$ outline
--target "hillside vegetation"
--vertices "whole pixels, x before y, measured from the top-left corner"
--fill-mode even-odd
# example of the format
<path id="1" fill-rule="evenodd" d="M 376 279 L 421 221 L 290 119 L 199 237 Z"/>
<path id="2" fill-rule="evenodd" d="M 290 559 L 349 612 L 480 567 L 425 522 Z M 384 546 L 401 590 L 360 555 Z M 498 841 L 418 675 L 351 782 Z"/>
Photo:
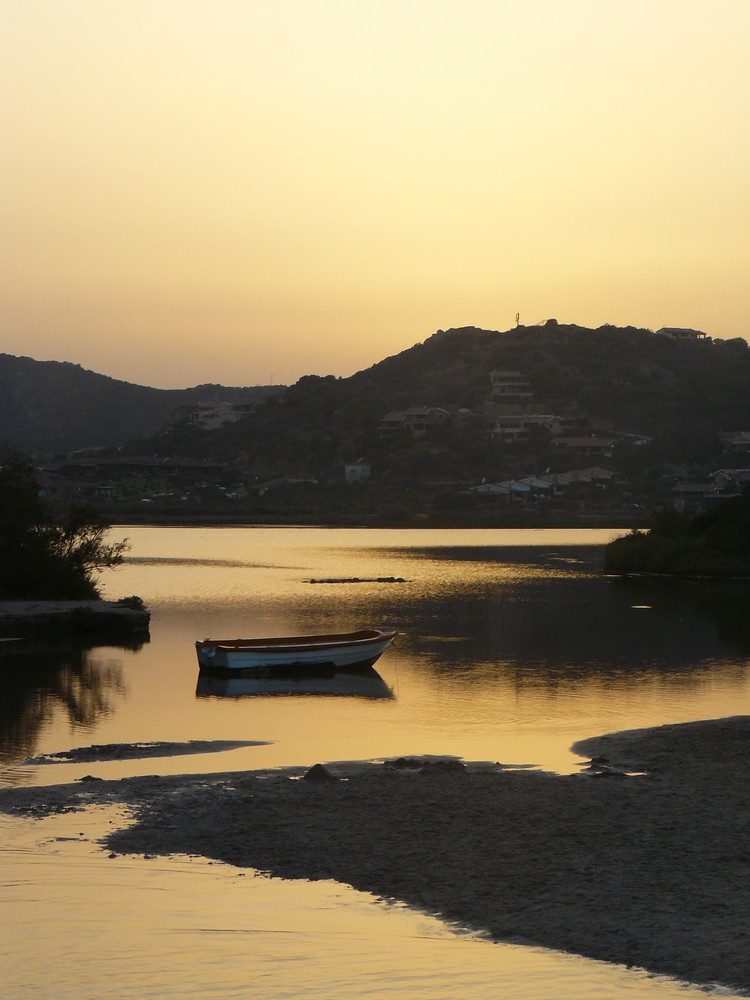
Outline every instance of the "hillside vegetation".
<path id="1" fill-rule="evenodd" d="M 252 389 L 145 390 L 61 365 L 44 377 L 65 375 L 67 381 L 53 404 L 50 385 L 37 392 L 31 381 L 23 392 L 28 421 L 16 424 L 16 438 L 40 440 L 41 427 L 47 428 L 47 452 L 62 441 L 53 423 L 64 425 L 66 408 L 78 423 L 77 436 L 119 444 L 118 451 L 101 460 L 61 463 L 52 471 L 74 482 L 84 480 L 97 498 L 104 498 L 110 519 L 161 520 L 185 523 L 215 520 L 273 523 L 559 524 L 574 523 L 644 524 L 648 511 L 674 502 L 689 505 L 737 492 L 750 463 L 741 432 L 750 431 L 750 348 L 745 340 L 676 339 L 634 327 L 591 329 L 549 322 L 499 333 L 470 327 L 438 332 L 425 341 L 349 377 L 306 375 L 291 387 Z M 182 404 L 211 397 L 232 403 L 241 392 L 267 394 L 259 406 L 223 426 L 207 431 Z M 491 373 L 515 373 L 528 390 L 513 402 L 499 394 Z M 362 482 L 345 482 L 346 468 L 362 469 Z M 532 421 L 507 433 L 505 421 L 521 423 L 529 415 Z M 141 431 L 148 403 L 153 430 Z M 421 426 L 410 420 L 429 411 Z M 709 478 L 721 469 L 721 482 Z"/>
<path id="2" fill-rule="evenodd" d="M 233 402 L 248 401 L 273 391 L 274 387 L 230 388 L 207 384 L 185 389 L 166 390 L 132 384 L 92 372 L 72 363 L 49 361 L 43 362 L 0 353 L 0 445 L 6 453 L 15 449 L 47 455 L 86 448 L 119 446 L 133 439 L 154 434 L 177 408 L 217 397 Z"/>
<path id="3" fill-rule="evenodd" d="M 517 370 L 527 378 L 535 394 L 529 410 L 562 416 L 579 432 L 590 434 L 616 431 L 650 438 L 638 462 L 701 462 L 723 451 L 718 432 L 750 425 L 750 350 L 746 341 L 681 342 L 643 330 L 606 327 L 597 330 L 550 324 L 540 327 L 523 327 L 504 333 L 468 328 L 439 332 L 424 342 L 348 378 L 306 376 L 248 419 L 210 435 L 168 435 L 158 446 L 162 452 L 184 449 L 230 461 L 240 456 L 244 468 L 257 474 L 331 475 L 337 467 L 363 456 L 377 465 L 379 474 L 397 479 L 427 474 L 468 479 L 524 470 L 539 472 L 546 440 L 527 443 L 518 453 L 489 442 L 485 430 L 491 417 L 485 406 L 490 397 L 490 373 L 494 370 Z M 386 413 L 415 406 L 446 407 L 455 419 L 421 443 L 381 435 L 379 425 Z"/>

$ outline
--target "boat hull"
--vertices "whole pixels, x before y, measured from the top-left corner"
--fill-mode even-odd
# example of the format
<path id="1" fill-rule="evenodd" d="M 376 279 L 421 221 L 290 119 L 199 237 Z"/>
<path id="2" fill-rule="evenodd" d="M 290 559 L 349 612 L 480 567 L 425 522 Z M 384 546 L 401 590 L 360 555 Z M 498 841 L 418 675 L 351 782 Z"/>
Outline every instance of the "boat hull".
<path id="1" fill-rule="evenodd" d="M 302 672 L 324 668 L 335 670 L 369 669 L 376 662 L 395 637 L 395 631 L 362 630 L 354 633 L 343 633 L 320 636 L 279 637 L 261 639 L 205 640 L 196 642 L 196 651 L 200 670 L 215 674 L 268 677 L 277 671 Z"/>

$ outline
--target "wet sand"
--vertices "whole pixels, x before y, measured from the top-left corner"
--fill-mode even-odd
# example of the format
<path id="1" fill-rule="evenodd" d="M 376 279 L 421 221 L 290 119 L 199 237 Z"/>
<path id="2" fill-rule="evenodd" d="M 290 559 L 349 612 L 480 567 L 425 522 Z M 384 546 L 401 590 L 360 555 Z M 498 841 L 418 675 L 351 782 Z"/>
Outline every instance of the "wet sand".
<path id="1" fill-rule="evenodd" d="M 122 802 L 133 808 L 134 825 L 111 833 L 104 843 L 110 851 L 148 855 L 182 853 L 203 856 L 289 878 L 334 879 L 386 898 L 394 898 L 507 941 L 540 945 L 643 968 L 696 983 L 721 983 L 750 994 L 750 716 L 600 736 L 578 744 L 575 750 L 595 760 L 581 775 L 562 776 L 490 766 L 416 760 L 382 764 L 339 764 L 305 770 L 83 781 L 73 785 L 0 790 L 0 810 L 33 817 L 103 802 Z"/>
<path id="2" fill-rule="evenodd" d="M 185 742 L 163 741 L 143 742 L 132 744 L 97 744 L 30 757 L 22 761 L 23 765 L 39 765 L 65 763 L 89 763 L 103 761 L 131 760 L 221 752 L 252 746 L 268 745 L 266 741 L 192 740 Z"/>

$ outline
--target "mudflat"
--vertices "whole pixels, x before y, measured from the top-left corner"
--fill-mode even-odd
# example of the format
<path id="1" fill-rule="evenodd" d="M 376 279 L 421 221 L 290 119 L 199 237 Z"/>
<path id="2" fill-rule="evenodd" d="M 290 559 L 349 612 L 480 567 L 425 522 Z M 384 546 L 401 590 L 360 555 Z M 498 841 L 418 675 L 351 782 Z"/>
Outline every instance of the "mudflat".
<path id="1" fill-rule="evenodd" d="M 147 855 L 181 853 L 199 855 L 289 878 L 334 879 L 383 897 L 397 899 L 502 940 L 540 945 L 643 968 L 696 983 L 721 983 L 750 994 L 750 715 L 599 736 L 574 747 L 593 762 L 578 775 L 559 775 L 450 761 L 406 760 L 372 764 L 330 764 L 309 769 L 84 781 L 71 785 L 0 790 L 0 810 L 32 817 L 109 801 L 130 805 L 134 824 L 111 833 L 103 843 L 109 851 Z"/>

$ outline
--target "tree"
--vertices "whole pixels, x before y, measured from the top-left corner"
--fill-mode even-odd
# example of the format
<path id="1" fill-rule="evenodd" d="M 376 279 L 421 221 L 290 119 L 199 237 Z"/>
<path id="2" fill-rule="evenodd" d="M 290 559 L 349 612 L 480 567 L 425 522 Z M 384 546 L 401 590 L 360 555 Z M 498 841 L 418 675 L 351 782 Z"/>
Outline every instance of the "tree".
<path id="1" fill-rule="evenodd" d="M 701 514 L 681 513 L 669 508 L 655 514 L 650 532 L 634 531 L 609 543 L 605 550 L 604 568 L 607 573 L 655 573 L 675 575 L 729 577 L 746 577 L 750 575 L 750 486 L 741 495 L 728 498 L 711 510 Z"/>
<path id="2" fill-rule="evenodd" d="M 105 536 L 110 527 L 91 504 L 73 504 L 62 517 L 54 516 L 40 498 L 35 472 L 30 462 L 20 454 L 14 454 L 5 461 L 0 469 L 0 599 L 98 599 L 100 595 L 95 579 L 95 572 L 120 564 L 128 542 L 107 543 Z"/>

